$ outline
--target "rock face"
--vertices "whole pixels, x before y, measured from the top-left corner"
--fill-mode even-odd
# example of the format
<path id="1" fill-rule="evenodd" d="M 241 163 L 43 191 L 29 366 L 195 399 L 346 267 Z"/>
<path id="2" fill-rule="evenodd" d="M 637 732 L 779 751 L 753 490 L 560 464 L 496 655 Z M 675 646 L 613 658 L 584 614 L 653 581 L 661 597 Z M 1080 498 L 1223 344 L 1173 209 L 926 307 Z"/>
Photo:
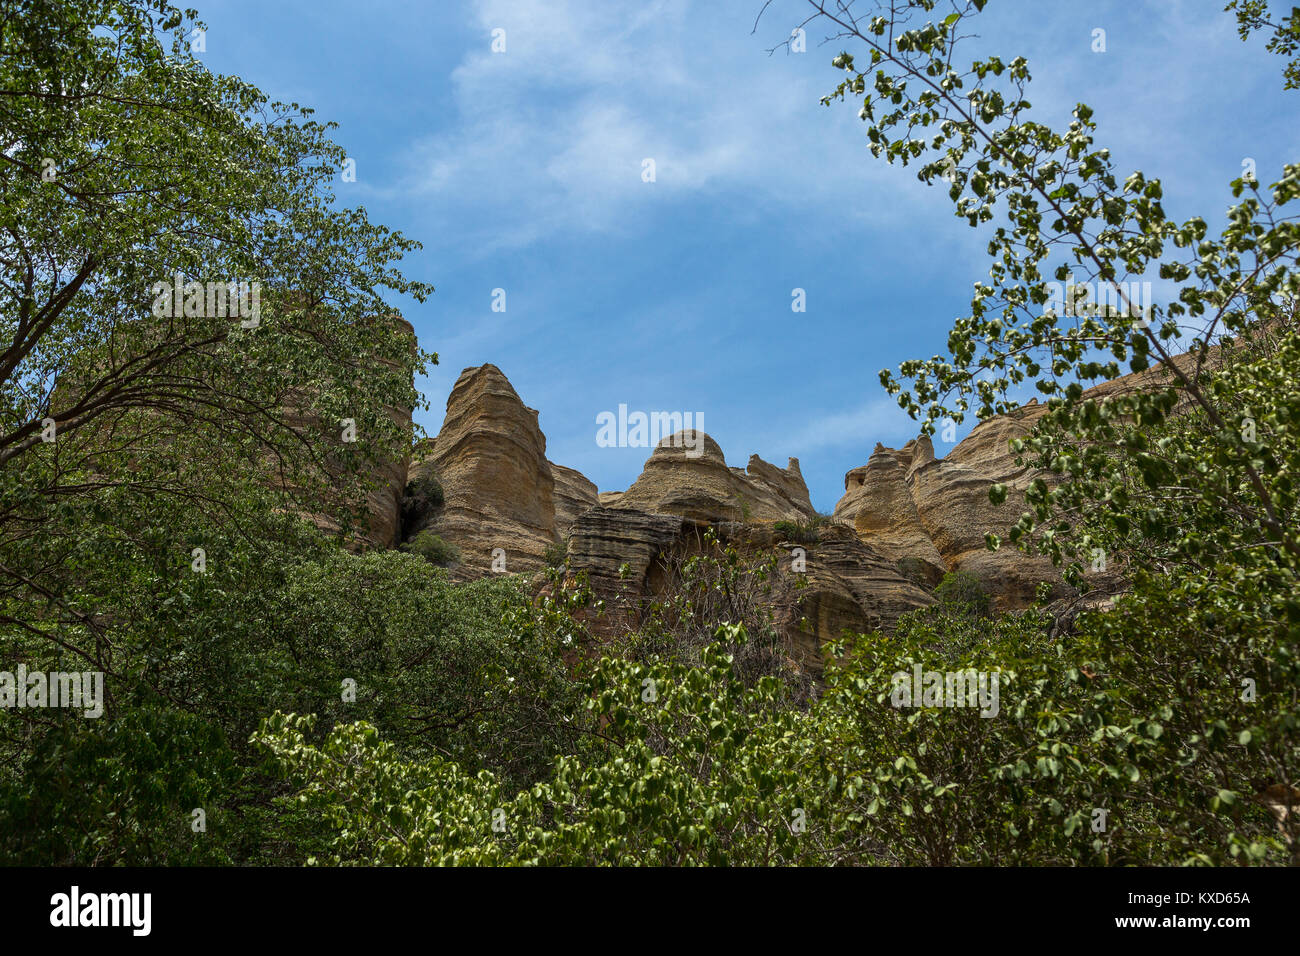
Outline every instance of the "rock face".
<path id="1" fill-rule="evenodd" d="M 554 504 L 554 527 L 560 537 L 565 537 L 579 516 L 588 510 L 600 504 L 596 485 L 576 470 L 549 462 L 551 468 L 554 484 L 553 498 Z"/>
<path id="2" fill-rule="evenodd" d="M 407 512 L 402 534 L 407 541 L 428 530 L 458 548 L 460 559 L 451 569 L 454 577 L 463 581 L 496 572 L 533 572 L 544 565 L 547 550 L 564 539 L 577 518 L 600 503 L 596 486 L 578 471 L 546 460 L 546 440 L 538 425 L 538 411 L 526 406 L 498 367 L 488 364 L 463 370 L 448 399 L 446 417 L 437 437 L 418 446 L 407 476 L 412 494 L 406 498 Z M 432 476 L 440 483 L 444 502 L 440 508 L 414 502 L 420 480 Z"/>
<path id="3" fill-rule="evenodd" d="M 1057 595 L 1066 593 L 1058 572 L 1046 557 L 1025 553 L 1009 545 L 993 553 L 986 548 L 985 533 L 1004 534 L 1026 509 L 1023 492 L 1038 472 L 1016 466 L 1007 444 L 1011 439 L 1025 435 L 1045 409 L 1035 404 L 980 424 L 943 461 L 933 461 L 915 470 L 911 483 L 921 521 L 948 568 L 973 574 L 989 593 L 994 610 L 1024 607 L 1033 601 L 1039 581 L 1052 581 Z M 988 498 L 990 484 L 1003 482 L 1009 491 L 1003 504 L 994 506 Z"/>
<path id="4" fill-rule="evenodd" d="M 943 459 L 935 459 L 930 439 L 924 435 L 895 450 L 878 445 L 865 467 L 854 469 L 846 475 L 846 493 L 837 504 L 833 516 L 852 525 L 861 539 L 902 566 L 910 562 L 923 578 L 934 584 L 946 571 L 964 571 L 976 576 L 989 594 L 995 610 L 1024 607 L 1033 601 L 1038 581 L 1059 581 L 1059 576 L 1047 558 L 1023 553 L 1009 546 L 992 553 L 985 546 L 985 532 L 1004 534 L 1025 509 L 1023 492 L 1037 472 L 1016 466 L 1007 444 L 1011 439 L 1025 435 L 1046 408 L 1035 403 L 980 424 Z M 997 507 L 988 500 L 989 485 L 1000 482 L 1008 487 L 1007 499 Z"/>
<path id="5" fill-rule="evenodd" d="M 780 560 L 774 613 L 796 654 L 820 671 L 821 645 L 845 632 L 891 632 L 901 614 L 934 603 L 930 591 L 947 571 L 969 571 L 982 582 L 996 611 L 1030 604 L 1040 581 L 1053 581 L 1061 599 L 1072 599 L 1049 560 L 1008 547 L 992 553 L 985 548 L 985 532 L 1004 533 L 1024 509 L 1023 492 L 1037 473 L 1016 466 L 1007 442 L 1028 432 L 1047 409 L 1035 402 L 979 425 L 944 458 L 936 460 L 930 439 L 921 436 L 896 450 L 877 445 L 867 464 L 847 472 L 844 493 L 830 522 L 818 521 L 796 458 L 783 469 L 752 455 L 745 469 L 729 467 L 717 442 L 701 432 L 680 432 L 658 444 L 630 489 L 603 493 L 577 471 L 548 461 L 536 410 L 526 407 L 499 369 L 486 365 L 463 370 L 448 400 L 446 419 L 436 439 L 419 447 L 407 477 L 413 480 L 402 537 L 430 530 L 458 547 L 462 558 L 452 573 L 462 580 L 501 570 L 526 573 L 541 568 L 554 544 L 566 540 L 569 573 L 583 573 L 609 612 L 597 628 L 615 629 L 638 620 L 646 601 L 662 591 L 673 560 L 703 547 L 705 528 L 752 555 L 777 553 Z M 1086 394 L 1098 399 L 1164 383 L 1168 373 L 1158 368 L 1097 386 Z M 385 476 L 370 510 L 389 519 L 374 526 L 382 539 L 404 512 L 393 504 L 391 476 Z M 433 475 L 442 483 L 444 505 L 413 507 L 421 477 Z M 1007 501 L 996 507 L 988 499 L 989 485 L 999 482 L 1008 486 Z M 776 528 L 782 520 L 804 524 L 803 529 Z M 493 564 L 496 549 L 505 556 L 504 568 Z"/>
<path id="6" fill-rule="evenodd" d="M 370 518 L 365 538 L 368 547 L 384 549 L 395 547 L 400 543 L 402 527 L 401 514 L 402 499 L 409 467 L 409 457 L 405 456 L 398 460 L 384 462 L 376 468 L 370 479 L 371 489 L 367 495 L 367 508 Z M 412 409 L 408 407 L 388 407 L 388 416 L 409 436 L 413 429 Z M 416 335 L 410 323 L 399 316 L 392 316 L 397 334 L 409 338 L 412 351 L 416 349 Z"/>
<path id="7" fill-rule="evenodd" d="M 448 399 L 446 417 L 429 455 L 411 467 L 411 479 L 433 472 L 442 486 L 446 502 L 410 530 L 410 535 L 428 529 L 459 548 L 461 559 L 459 576 L 474 577 L 492 571 L 495 551 L 504 552 L 504 569 L 509 572 L 534 570 L 542 565 L 545 550 L 560 539 L 556 532 L 555 478 L 545 455 L 545 441 L 538 424 L 538 411 L 525 406 L 498 367 L 488 364 L 462 371 Z M 586 492 L 565 476 L 566 485 L 571 492 L 565 507 L 577 507 L 568 500 Z"/>
<path id="8" fill-rule="evenodd" d="M 821 673 L 823 644 L 845 632 L 892 631 L 900 614 L 934 603 L 930 594 L 902 576 L 891 561 L 858 539 L 850 528 L 834 525 L 819 528 L 816 542 L 791 542 L 770 526 L 730 522 L 697 521 L 677 515 L 651 514 L 625 508 L 598 507 L 585 512 L 573 526 L 568 551 L 570 573 L 585 572 L 594 594 L 606 603 L 606 618 L 591 622 L 595 630 L 611 632 L 638 624 L 644 604 L 661 590 L 665 563 L 672 557 L 700 551 L 705 529 L 712 526 L 720 541 L 754 555 L 776 551 L 780 558 L 773 602 L 775 621 L 786 636 L 792 654 L 815 676 Z"/>
<path id="9" fill-rule="evenodd" d="M 815 514 L 806 484 L 801 473 L 798 458 L 787 458 L 787 468 L 781 469 L 754 454 L 749 459 L 745 473 L 741 477 L 754 486 L 754 497 L 762 503 L 764 499 L 768 499 L 765 506 L 792 516 L 791 505 L 799 515 L 808 516 Z"/>
<path id="10" fill-rule="evenodd" d="M 819 528 L 816 542 L 802 544 L 777 538 L 774 546 L 789 555 L 796 546 L 804 549 L 803 585 L 790 593 L 789 632 L 796 656 L 819 679 L 825 643 L 841 637 L 846 630 L 854 634 L 878 631 L 891 634 L 901 614 L 934 604 L 931 594 L 901 574 L 893 561 L 860 540 L 850 528 L 833 524 Z M 794 582 L 793 561 L 783 561 L 781 567 L 789 581 Z"/>
<path id="11" fill-rule="evenodd" d="M 721 540 L 755 554 L 776 552 L 781 560 L 773 610 L 793 654 L 815 674 L 821 672 L 821 645 L 847 631 L 892 630 L 900 614 L 934 603 L 928 592 L 901 574 L 892 559 L 861 540 L 851 528 L 832 524 L 819 526 L 809 540 L 789 541 L 773 525 L 783 520 L 809 523 L 815 516 L 796 458 L 783 470 L 753 455 L 745 469 L 727 467 L 722 449 L 708 435 L 689 433 L 666 438 L 652 453 L 637 481 L 624 493 L 600 494 L 600 506 L 586 511 L 573 523 L 568 546 L 569 571 L 586 574 L 595 595 L 605 602 L 608 618 L 597 626 L 612 630 L 638 621 L 644 602 L 659 593 L 669 559 L 701 549 L 705 528 L 713 527 Z M 702 455 L 687 454 L 691 448 L 702 449 Z"/>
<path id="12" fill-rule="evenodd" d="M 861 612 L 866 626 L 852 626 L 852 630 L 880 630 L 891 633 L 900 615 L 935 602 L 929 593 L 899 573 L 895 563 L 882 553 L 864 543 L 847 527 L 832 524 L 820 529 L 817 543 L 807 546 L 809 571 L 815 585 L 823 571 L 845 585 Z M 824 638 L 839 635 L 843 627 L 818 627 L 818 634 Z"/>
<path id="13" fill-rule="evenodd" d="M 567 555 L 570 572 L 586 572 L 593 592 L 602 599 L 616 598 L 624 588 L 619 568 L 625 564 L 629 566 L 629 578 L 638 594 L 643 591 L 651 566 L 657 557 L 681 539 L 686 522 L 680 516 L 648 513 L 626 509 L 598 506 L 588 510 L 575 521 L 569 537 Z"/>
<path id="14" fill-rule="evenodd" d="M 368 547 L 380 549 L 392 548 L 400 543 L 401 521 L 401 503 L 409 461 L 404 459 L 386 464 L 377 469 L 375 477 L 377 486 L 372 488 L 367 494 L 367 510 L 370 516 L 369 525 L 363 537 Z M 405 410 L 408 426 L 410 421 L 410 410 Z"/>
<path id="15" fill-rule="evenodd" d="M 835 508 L 835 516 L 851 524 L 861 539 L 895 562 L 915 561 L 921 577 L 931 584 L 937 583 L 946 569 L 943 559 L 922 522 L 909 485 L 914 470 L 933 461 L 934 457 L 929 438 L 923 436 L 908 443 L 900 450 L 887 449 L 878 444 L 867 465 L 847 472 L 845 479 L 845 495 Z"/>
<path id="16" fill-rule="evenodd" d="M 930 439 L 923 436 L 896 450 L 877 445 L 867 464 L 846 473 L 846 492 L 835 507 L 834 518 L 852 525 L 861 540 L 897 562 L 913 564 L 927 580 L 934 580 L 945 571 L 966 571 L 979 579 L 990 596 L 993 610 L 1020 609 L 1033 601 L 1038 582 L 1051 581 L 1058 599 L 1069 594 L 1048 558 L 1024 553 L 1008 545 L 993 553 L 985 547 L 985 533 L 1004 534 L 1026 509 L 1023 492 L 1035 477 L 1050 477 L 1044 473 L 1016 466 L 1008 441 L 1026 435 L 1047 409 L 1035 400 L 1011 413 L 982 422 L 943 459 L 935 459 Z M 1170 373 L 1160 366 L 1107 382 L 1086 391 L 1084 397 L 1098 400 L 1164 384 Z M 996 507 L 988 499 L 989 486 L 1001 482 L 1009 489 L 1006 500 Z M 1191 360 L 1186 355 L 1176 359 L 1181 365 Z"/>
<path id="17" fill-rule="evenodd" d="M 672 514 L 700 521 L 732 521 L 765 522 L 807 519 L 815 514 L 796 459 L 790 458 L 787 469 L 781 470 L 753 455 L 746 470 L 728 467 L 721 449 L 709 435 L 687 430 L 664 439 L 653 451 L 636 483 L 616 498 L 602 496 L 602 505 L 651 513 Z"/>

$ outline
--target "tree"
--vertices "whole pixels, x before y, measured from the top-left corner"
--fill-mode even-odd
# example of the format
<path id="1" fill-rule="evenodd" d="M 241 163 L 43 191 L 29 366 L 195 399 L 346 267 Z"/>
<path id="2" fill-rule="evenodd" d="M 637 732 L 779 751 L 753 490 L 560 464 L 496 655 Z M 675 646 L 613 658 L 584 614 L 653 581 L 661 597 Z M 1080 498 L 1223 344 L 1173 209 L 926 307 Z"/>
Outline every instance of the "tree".
<path id="1" fill-rule="evenodd" d="M 1273 20 L 1270 15 L 1268 0 L 1230 0 L 1224 11 L 1235 11 L 1238 22 L 1238 33 L 1244 41 L 1254 32 L 1264 31 L 1271 32 L 1267 44 L 1268 50 L 1279 55 L 1292 57 L 1284 69 L 1285 89 L 1300 89 L 1300 59 L 1294 56 L 1300 47 L 1300 8 L 1292 7 L 1290 13 L 1278 20 Z"/>
<path id="2" fill-rule="evenodd" d="M 1023 58 L 988 57 L 963 70 L 955 65 L 963 31 L 988 1 L 953 2 L 935 23 L 936 0 L 878 4 L 873 14 L 857 14 L 848 3 L 808 0 L 815 20 L 849 46 L 831 62 L 847 76 L 823 102 L 860 97 L 872 153 L 892 163 L 920 163 L 919 178 L 943 184 L 959 218 L 989 230 L 990 281 L 977 283 L 970 314 L 955 320 L 947 354 L 881 372 L 881 382 L 928 433 L 943 416 L 986 418 L 1013 408 L 1012 389 L 1029 383 L 1047 397 L 1048 411 L 1028 437 L 1010 443 L 1020 463 L 1041 470 L 1025 494 L 1028 508 L 1008 537 L 1066 562 L 1071 580 L 1083 585 L 1087 558 L 1124 558 L 1133 592 L 1111 613 L 1084 622 L 1075 655 L 1092 653 L 1099 698 L 1080 712 L 1116 741 L 1113 751 L 1095 754 L 1107 771 L 1127 777 L 1126 793 L 1147 795 L 1146 823 L 1163 829 L 1166 851 L 1201 860 L 1265 856 L 1271 844 L 1240 813 L 1246 797 L 1295 793 L 1300 755 L 1294 718 L 1300 603 L 1296 486 L 1300 402 L 1294 384 L 1300 224 L 1288 207 L 1300 192 L 1300 164 L 1287 164 L 1268 188 L 1251 174 L 1232 182 L 1227 224 L 1216 239 L 1200 216 L 1178 225 L 1163 213 L 1160 182 L 1137 170 L 1120 182 L 1107 149 L 1094 147 L 1092 109 L 1080 102 L 1064 132 L 1026 118 L 1029 65 Z M 1258 29 L 1273 30 L 1269 50 L 1287 56 L 1295 51 L 1296 13 L 1275 24 L 1263 2 L 1232 3 L 1243 38 Z M 1142 300 L 1140 280 L 1156 276 L 1179 285 L 1168 304 Z M 1098 396 L 1084 394 L 1088 384 L 1118 377 L 1125 366 L 1140 377 Z M 989 496 L 999 503 L 1007 489 L 994 485 Z"/>
<path id="3" fill-rule="evenodd" d="M 399 413 L 418 403 L 411 376 L 427 359 L 380 296 L 386 290 L 423 299 L 432 287 L 405 278 L 393 264 L 418 244 L 369 221 L 364 210 L 336 209 L 330 184 L 347 157 L 307 108 L 270 102 L 253 85 L 206 71 L 190 48 L 201 23 L 161 0 L 33 0 L 0 4 L 0 415 L 0 576 L 8 595 L 55 603 L 64 619 L 86 627 L 90 619 L 61 595 L 69 551 L 52 547 L 51 525 L 66 508 L 98 508 L 111 494 L 174 498 L 252 533 L 275 509 L 246 507 L 250 483 L 272 484 L 293 510 L 337 513 L 345 524 L 360 517 L 367 463 L 403 458 L 411 439 Z M 21 627 L 32 623 L 8 612 L 2 619 Z"/>
<path id="4" fill-rule="evenodd" d="M 328 859 L 337 864 L 432 865 L 765 865 L 835 859 L 837 821 L 827 818 L 829 793 L 816 769 L 819 738 L 811 716 L 783 705 L 789 694 L 776 677 L 764 677 L 748 686 L 728 649 L 746 641 L 742 626 L 721 629 L 696 666 L 661 660 L 641 663 L 607 655 L 600 658 L 583 684 L 587 712 L 596 718 L 600 746 L 588 753 L 559 756 L 548 779 L 512 794 L 488 771 L 473 775 L 444 759 L 407 760 L 368 723 L 337 726 L 319 746 L 308 739 L 316 719 L 277 712 L 265 721 L 254 738 L 293 781 L 300 797 L 332 821 L 338 833 Z"/>
<path id="5" fill-rule="evenodd" d="M 846 4 L 810 0 L 810 22 L 828 26 L 832 39 L 861 45 L 858 55 L 845 50 L 832 63 L 847 76 L 823 102 L 860 97 L 872 155 L 903 164 L 920 163 L 919 179 L 944 184 L 958 216 L 974 228 L 1004 217 L 990 232 L 991 282 L 977 282 L 970 315 L 957 319 L 948 340 L 949 356 L 903 362 L 898 372 L 911 383 L 907 390 L 889 369 L 881 372 L 881 382 L 928 434 L 944 416 L 961 422 L 971 410 L 981 419 L 1015 408 L 1010 389 L 1031 382 L 1078 434 L 1100 421 L 1131 420 L 1150 427 L 1184 404 L 1196 408 L 1218 431 L 1223 453 L 1246 480 L 1233 496 L 1234 510 L 1293 564 L 1300 558 L 1300 540 L 1285 516 L 1294 501 L 1287 489 L 1270 483 L 1236 424 L 1225 418 L 1205 386 L 1215 344 L 1276 321 L 1300 289 L 1296 271 L 1297 223 L 1285 210 L 1300 190 L 1300 165 L 1288 165 L 1268 189 L 1249 176 L 1231 184 L 1238 203 L 1219 239 L 1208 238 L 1204 218 L 1174 224 L 1163 212 L 1161 182 L 1136 171 L 1120 183 L 1107 149 L 1093 146 L 1093 111 L 1081 102 L 1063 133 L 1025 117 L 1030 69 L 1025 58 L 988 57 L 963 70 L 955 65 L 963 29 L 988 0 L 957 1 L 938 23 L 928 19 L 938 0 L 908 0 L 859 15 Z M 1157 361 L 1168 380 L 1108 400 L 1104 410 L 1080 400 L 1087 384 L 1119 376 L 1124 362 L 1133 372 L 1149 369 Z M 1140 279 L 1154 275 L 1184 284 L 1166 305 L 1142 301 Z M 1174 360 L 1184 348 L 1192 358 Z"/>
<path id="6" fill-rule="evenodd" d="M 336 203 L 331 184 L 347 157 L 309 110 L 271 102 L 252 85 L 205 70 L 191 46 L 203 28 L 193 14 L 157 0 L 0 0 L 0 646 L 5 660 L 47 670 L 99 671 L 105 675 L 104 715 L 95 721 L 55 708 L 0 712 L 0 797 L 8 858 L 45 862 L 212 862 L 262 851 L 197 837 L 186 822 L 194 806 L 206 806 L 213 837 L 223 830 L 223 808 L 246 815 L 270 798 L 247 763 L 246 738 L 270 699 L 316 701 L 324 667 L 294 655 L 294 638 L 265 628 L 269 609 L 331 549 L 298 515 L 330 515 L 345 536 L 359 528 L 377 464 L 403 459 L 411 444 L 409 412 L 419 402 L 412 376 L 430 360 L 384 298 L 394 293 L 424 300 L 432 287 L 402 275 L 397 263 L 419 245 Z M 347 621 L 353 647 L 373 622 Z"/>

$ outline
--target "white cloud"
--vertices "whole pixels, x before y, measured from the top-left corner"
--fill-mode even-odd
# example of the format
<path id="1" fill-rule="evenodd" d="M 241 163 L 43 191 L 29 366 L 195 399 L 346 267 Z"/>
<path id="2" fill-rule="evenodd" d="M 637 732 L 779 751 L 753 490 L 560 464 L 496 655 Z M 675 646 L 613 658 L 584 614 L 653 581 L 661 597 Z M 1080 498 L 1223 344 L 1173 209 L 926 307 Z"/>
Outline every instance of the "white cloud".
<path id="1" fill-rule="evenodd" d="M 650 210 L 703 193 L 729 193 L 748 206 L 834 207 L 844 218 L 910 225 L 924 205 L 936 219 L 946 214 L 942 203 L 923 200 L 924 188 L 905 174 L 872 161 L 865 149 L 862 125 L 842 103 L 825 110 L 817 102 L 836 82 L 827 51 L 813 45 L 806 55 L 766 54 L 772 39 L 749 35 L 750 22 L 686 0 L 662 0 L 639 9 L 570 0 L 478 0 L 473 19 L 483 38 L 482 46 L 466 52 L 451 74 L 458 115 L 435 134 L 414 138 L 406 160 L 407 176 L 390 191 L 427 206 L 430 214 L 454 224 L 459 250 L 490 256 L 567 230 L 626 233 Z M 492 53 L 489 39 L 495 28 L 506 30 L 506 52 Z M 642 182 L 642 160 L 655 159 L 656 182 Z"/>

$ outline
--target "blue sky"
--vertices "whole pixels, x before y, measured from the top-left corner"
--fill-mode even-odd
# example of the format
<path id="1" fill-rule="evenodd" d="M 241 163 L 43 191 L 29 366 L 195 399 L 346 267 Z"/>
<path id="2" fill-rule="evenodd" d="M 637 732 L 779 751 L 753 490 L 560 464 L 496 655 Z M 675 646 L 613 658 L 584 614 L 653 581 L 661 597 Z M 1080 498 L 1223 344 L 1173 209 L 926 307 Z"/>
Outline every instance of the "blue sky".
<path id="1" fill-rule="evenodd" d="M 903 444 L 917 429 L 878 385 L 878 370 L 942 351 L 952 318 L 966 313 L 972 283 L 987 276 L 986 239 L 954 218 L 946 195 L 915 180 L 915 168 L 891 167 L 870 157 L 854 105 L 819 106 L 840 76 L 828 63 L 839 49 L 811 30 L 806 54 L 766 53 L 802 18 L 803 0 L 778 0 L 751 33 L 761 0 L 622 2 L 583 0 L 469 0 L 439 3 L 214 0 L 196 4 L 209 29 L 202 59 L 215 71 L 243 76 L 276 98 L 313 107 L 356 161 L 357 182 L 338 184 L 340 200 L 425 243 L 402 267 L 438 290 L 425 304 L 397 303 L 440 363 L 420 385 L 432 407 L 418 418 L 431 434 L 439 429 L 450 387 L 464 367 L 494 362 L 539 415 L 551 460 L 577 468 L 606 490 L 624 490 L 639 474 L 648 449 L 597 447 L 596 415 L 619 408 L 703 413 L 703 427 L 739 467 L 755 452 L 777 465 L 798 456 L 816 507 L 828 512 L 843 492 L 843 472 L 865 462 L 876 442 Z M 1238 38 L 1222 0 L 993 0 L 974 25 L 988 50 L 1029 57 L 1036 118 L 1062 128 L 1077 101 L 1090 103 L 1121 175 L 1135 168 L 1162 179 L 1171 216 L 1203 215 L 1216 227 L 1231 199 L 1226 187 L 1251 156 L 1266 184 L 1300 155 L 1295 93 L 1282 92 L 1281 60 Z M 792 289 L 806 290 L 807 312 L 791 312 Z M 491 311 L 493 289 L 506 290 L 506 312 Z M 1095 28 L 1106 30 L 1106 53 L 1091 51 Z M 505 53 L 491 52 L 495 29 L 505 30 Z M 655 159 L 655 182 L 641 179 L 645 158 Z"/>

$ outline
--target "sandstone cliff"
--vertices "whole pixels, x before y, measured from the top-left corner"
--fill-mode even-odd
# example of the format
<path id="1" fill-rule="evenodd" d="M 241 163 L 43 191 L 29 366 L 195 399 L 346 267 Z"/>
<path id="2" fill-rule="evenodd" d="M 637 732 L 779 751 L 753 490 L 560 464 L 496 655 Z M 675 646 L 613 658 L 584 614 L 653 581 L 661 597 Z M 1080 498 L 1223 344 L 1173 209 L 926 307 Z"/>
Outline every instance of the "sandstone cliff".
<path id="1" fill-rule="evenodd" d="M 529 573 L 543 566 L 555 544 L 566 541 L 569 573 L 584 573 L 611 613 L 600 627 L 611 630 L 631 621 L 662 586 L 668 559 L 699 548 L 706 528 L 754 554 L 777 552 L 781 558 L 781 594 L 775 608 L 794 651 L 819 670 L 821 644 L 845 631 L 892 630 L 900 614 L 934 603 L 930 591 L 947 571 L 968 571 L 980 579 L 997 610 L 1021 607 L 1033 600 L 1038 582 L 1053 581 L 1059 598 L 1071 598 L 1049 560 L 1008 547 L 992 553 L 985 548 L 985 532 L 1004 533 L 1024 509 L 1023 491 L 1037 473 L 1016 465 L 1007 442 L 1028 432 L 1046 409 L 1036 402 L 980 424 L 944 458 L 936 459 L 930 439 L 921 436 L 896 450 L 877 445 L 867 464 L 847 472 L 844 493 L 829 524 L 815 514 L 796 458 L 783 469 L 752 455 L 745 469 L 728 466 L 721 447 L 704 433 L 677 433 L 653 449 L 636 481 L 625 491 L 602 492 L 578 471 L 548 461 L 536 410 L 526 407 L 499 368 L 488 365 L 463 370 L 448 400 L 446 418 L 437 437 L 418 448 L 408 478 L 436 475 L 445 496 L 441 507 L 422 507 L 400 532 L 407 539 L 428 529 L 458 547 L 461 558 L 452 573 L 462 580 L 501 570 L 493 554 L 505 554 L 504 571 Z M 1159 367 L 1094 387 L 1087 396 L 1098 399 L 1165 383 L 1169 374 Z M 999 481 L 1008 487 L 1007 501 L 996 507 L 988 501 L 989 486 Z M 373 513 L 388 515 L 390 482 L 372 502 Z M 787 540 L 786 521 L 800 524 L 799 541 Z"/>
<path id="2" fill-rule="evenodd" d="M 549 462 L 554 482 L 554 526 L 560 538 L 566 536 L 576 520 L 586 511 L 600 504 L 596 485 L 576 470 Z"/>
<path id="3" fill-rule="evenodd" d="M 815 515 L 796 459 L 790 458 L 786 469 L 779 469 L 753 454 L 746 470 L 728 467 L 722 450 L 709 435 L 687 430 L 664 439 L 656 446 L 635 483 L 618 497 L 602 498 L 602 503 L 617 508 L 676 515 L 701 521 L 742 521 L 765 522 L 806 519 Z M 702 447 L 702 454 L 693 454 L 693 450 Z"/>
<path id="4" fill-rule="evenodd" d="M 637 481 L 626 492 L 600 495 L 600 506 L 584 512 L 573 525 L 567 550 L 570 573 L 585 573 L 595 594 L 606 603 L 608 615 L 596 628 L 610 630 L 636 623 L 645 602 L 661 590 L 663 570 L 674 558 L 701 549 L 704 529 L 712 527 L 721 539 L 757 557 L 775 552 L 781 557 L 773 609 L 794 655 L 814 673 L 821 671 L 821 645 L 846 631 L 892 630 L 900 614 L 934 603 L 927 591 L 901 574 L 893 560 L 859 539 L 850 528 L 825 523 L 800 541 L 789 540 L 776 523 L 788 521 L 809 525 L 816 516 L 795 458 L 783 470 L 753 455 L 745 469 L 727 467 L 722 449 L 708 435 L 690 433 L 667 438 L 653 451 Z M 700 456 L 686 454 L 692 447 L 704 450 Z"/>
<path id="5" fill-rule="evenodd" d="M 563 540 L 578 517 L 599 504 L 597 486 L 576 470 L 550 462 L 546 457 L 546 441 L 538 423 L 538 411 L 525 405 L 500 369 L 490 364 L 463 370 L 449 395 L 444 422 L 437 436 L 421 443 L 407 475 L 411 487 L 430 476 L 440 484 L 444 503 L 436 508 L 423 503 L 411 511 L 402 533 L 407 541 L 428 530 L 456 547 L 461 559 L 450 569 L 457 579 L 469 579 L 502 570 L 508 573 L 536 571 L 544 565 L 547 551 Z"/>
<path id="6" fill-rule="evenodd" d="M 611 633 L 639 623 L 646 603 L 661 592 L 665 568 L 673 561 L 703 550 L 704 530 L 711 527 L 722 543 L 732 545 L 755 558 L 774 553 L 780 558 L 771 601 L 776 623 L 788 640 L 790 653 L 815 677 L 821 673 L 823 643 L 840 637 L 845 632 L 892 631 L 900 615 L 935 602 L 929 593 L 901 575 L 892 562 L 859 540 L 850 528 L 832 525 L 819 529 L 815 541 L 793 541 L 771 526 L 731 522 L 706 522 L 669 514 L 650 514 L 625 508 L 598 507 L 583 514 L 573 526 L 568 548 L 569 572 L 586 574 L 592 592 L 607 606 L 605 618 L 589 622 L 597 633 Z"/>
<path id="7" fill-rule="evenodd" d="M 428 529 L 460 549 L 459 576 L 476 576 L 491 572 L 495 555 L 504 555 L 505 571 L 531 571 L 541 566 L 546 548 L 560 540 L 556 532 L 555 478 L 545 455 L 545 441 L 538 424 L 538 411 L 525 406 L 498 367 L 488 364 L 462 371 L 448 399 L 445 419 L 428 455 L 412 465 L 409 475 L 413 480 L 432 473 L 442 485 L 445 502 L 408 530 L 408 537 Z"/>
<path id="8" fill-rule="evenodd" d="M 1017 466 L 1007 443 L 1027 434 L 1047 409 L 1035 400 L 1008 414 L 980 423 L 942 459 L 935 458 L 929 437 L 921 436 L 897 450 L 877 445 L 867 464 L 846 473 L 844 495 L 836 505 L 833 517 L 852 526 L 863 541 L 902 565 L 910 565 L 929 581 L 937 580 L 944 571 L 965 571 L 977 577 L 991 597 L 994 610 L 1018 609 L 1032 603 L 1038 582 L 1051 581 L 1058 599 L 1070 593 L 1060 582 L 1060 575 L 1047 558 L 1006 546 L 994 553 L 986 550 L 985 533 L 1004 535 L 1026 509 L 1024 490 L 1035 477 L 1052 478 L 1049 474 Z M 1100 384 L 1085 392 L 1085 398 L 1100 400 L 1139 390 L 1163 386 L 1171 379 L 1168 369 L 1159 366 Z M 1009 492 L 1003 504 L 994 506 L 987 497 L 991 484 L 1004 483 Z M 1185 355 L 1174 360 L 1183 368 L 1195 359 Z"/>

